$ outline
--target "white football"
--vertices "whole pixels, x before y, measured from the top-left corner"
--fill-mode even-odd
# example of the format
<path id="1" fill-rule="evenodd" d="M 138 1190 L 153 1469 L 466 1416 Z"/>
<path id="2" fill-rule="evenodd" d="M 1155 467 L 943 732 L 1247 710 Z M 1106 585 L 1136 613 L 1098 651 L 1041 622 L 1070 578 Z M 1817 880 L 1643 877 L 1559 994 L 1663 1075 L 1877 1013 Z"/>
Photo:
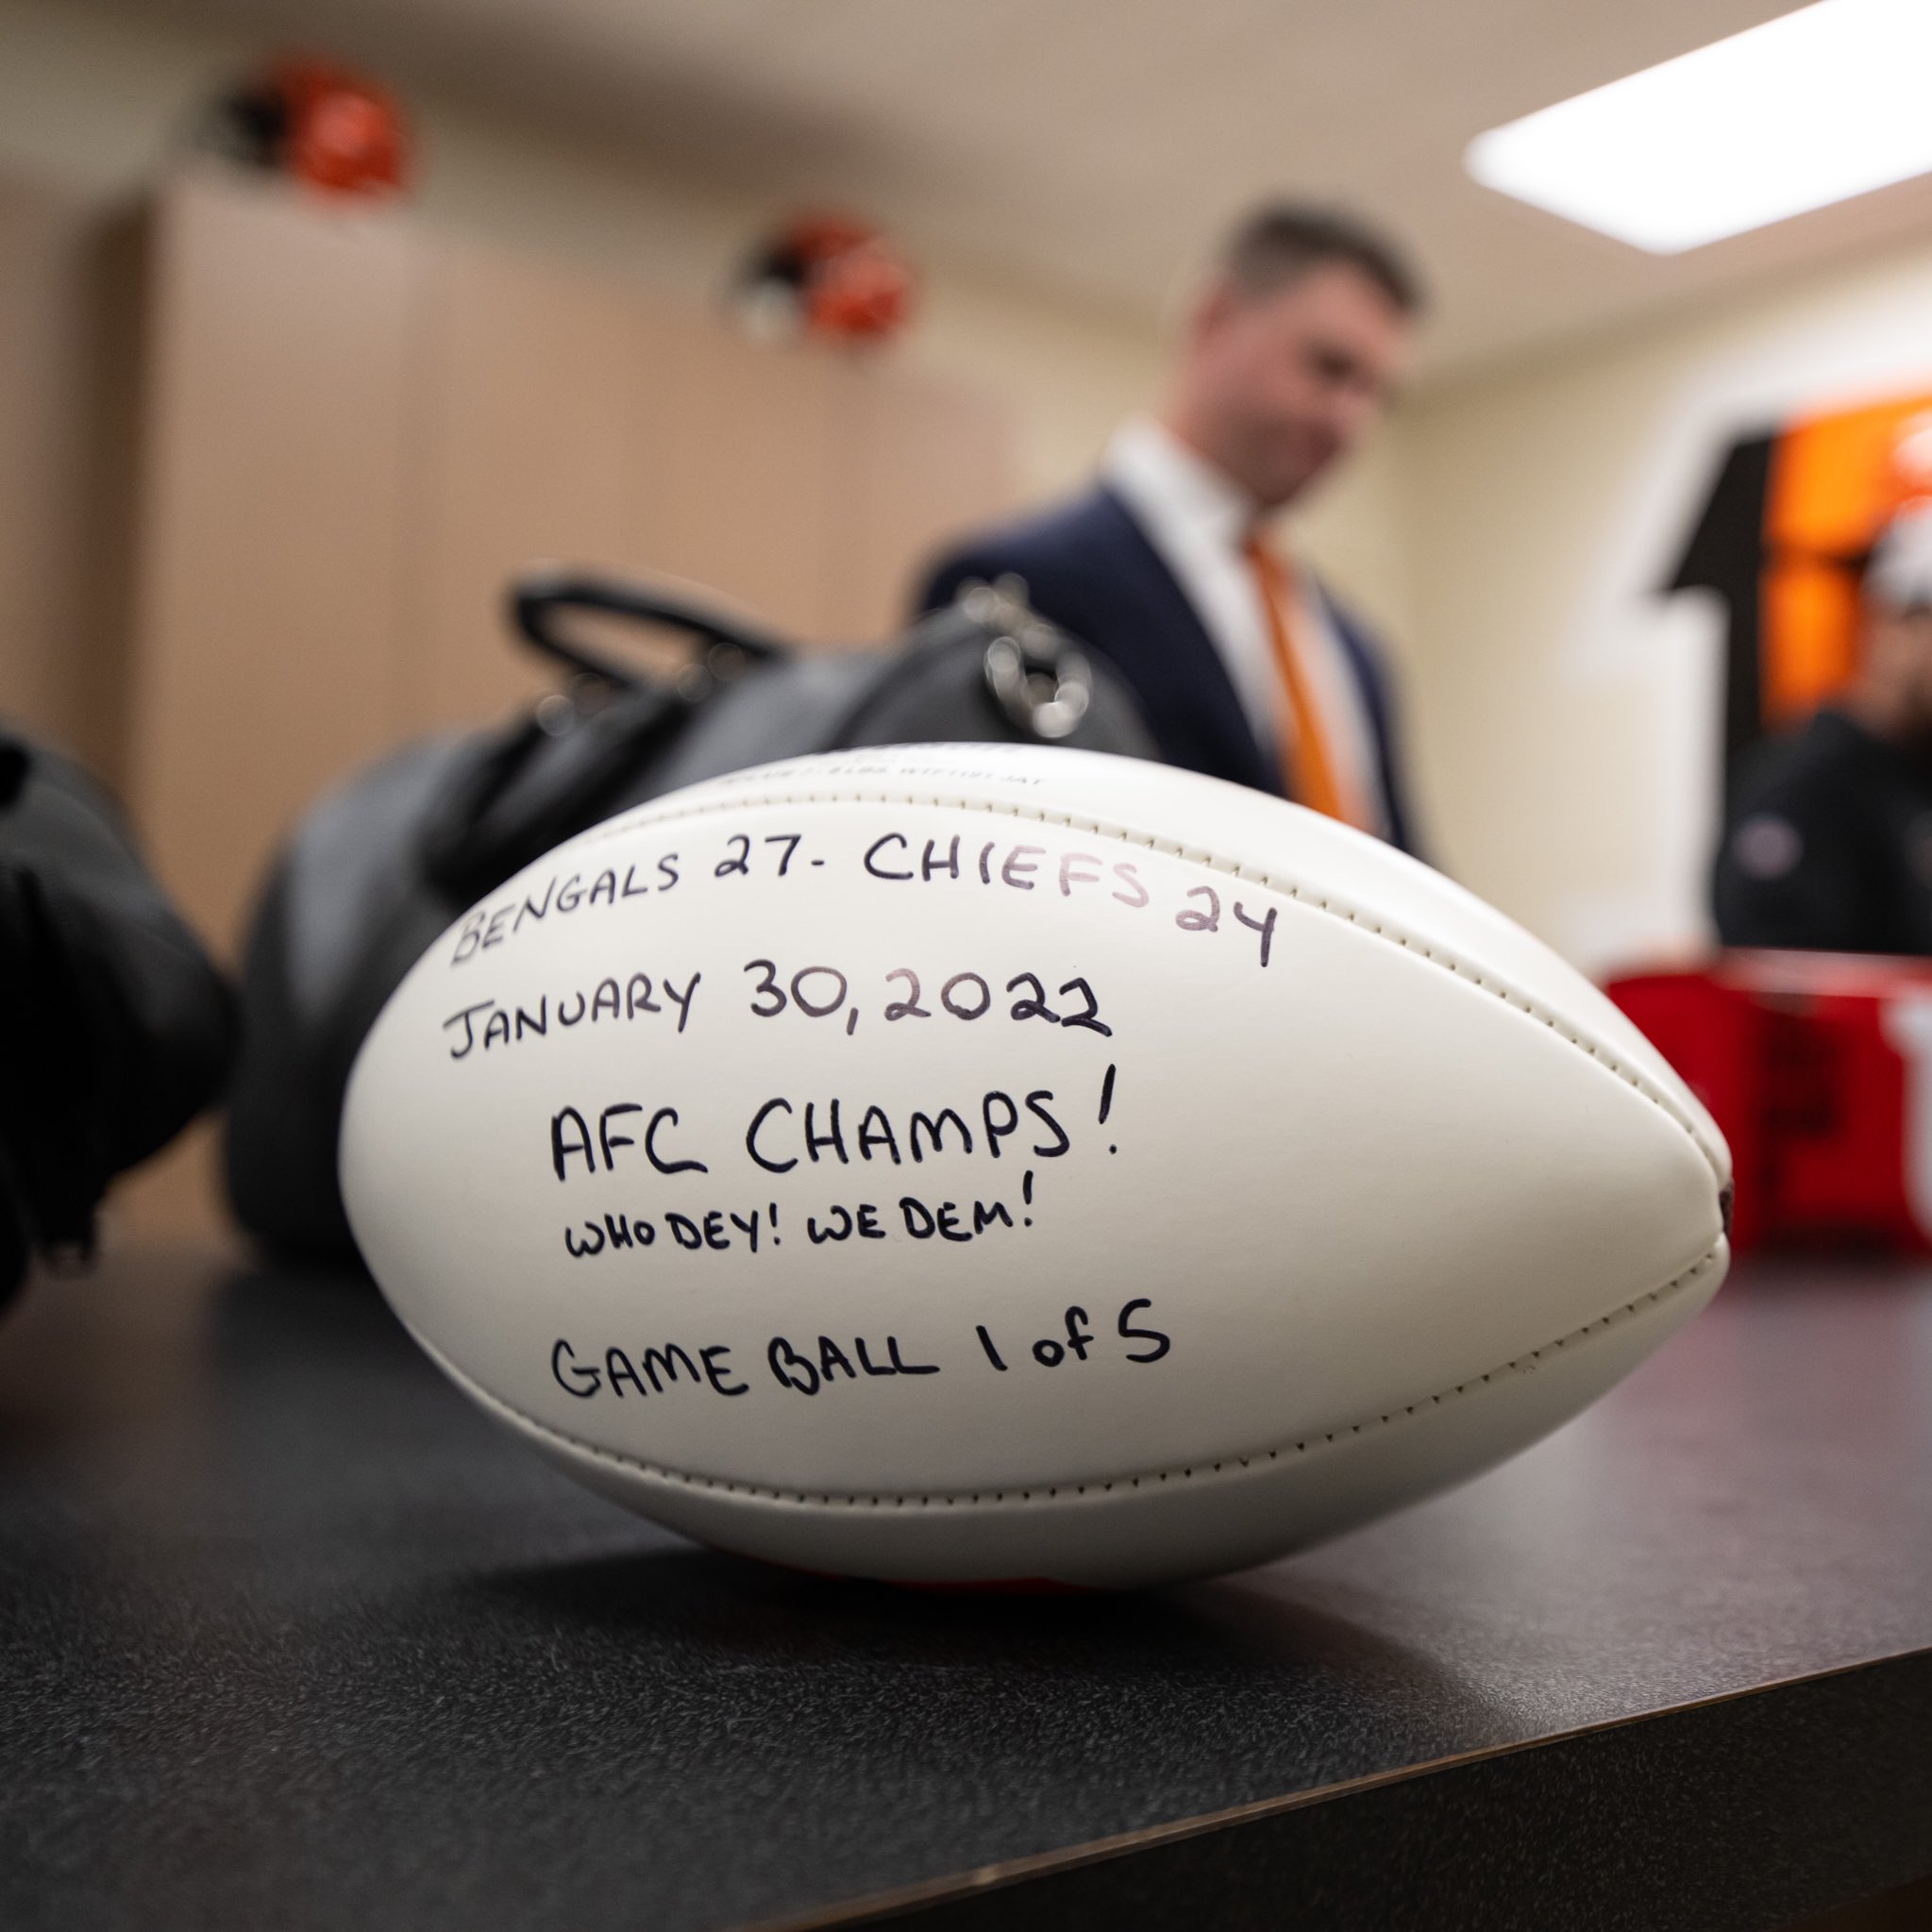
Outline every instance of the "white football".
<path id="1" fill-rule="evenodd" d="M 665 797 L 562 845 L 450 928 L 393 996 L 356 1063 L 341 1134 L 342 1184 L 361 1249 L 402 1321 L 466 1394 L 587 1485 L 699 1541 L 802 1568 L 894 1579 L 1134 1586 L 1245 1567 L 1363 1523 L 1514 1453 L 1604 1393 L 1709 1299 L 1725 1272 L 1728 1152 L 1706 1112 L 1623 1016 L 1541 944 L 1441 876 L 1373 840 L 1279 800 L 1177 770 L 1075 751 L 961 746 L 825 755 L 748 771 Z"/>

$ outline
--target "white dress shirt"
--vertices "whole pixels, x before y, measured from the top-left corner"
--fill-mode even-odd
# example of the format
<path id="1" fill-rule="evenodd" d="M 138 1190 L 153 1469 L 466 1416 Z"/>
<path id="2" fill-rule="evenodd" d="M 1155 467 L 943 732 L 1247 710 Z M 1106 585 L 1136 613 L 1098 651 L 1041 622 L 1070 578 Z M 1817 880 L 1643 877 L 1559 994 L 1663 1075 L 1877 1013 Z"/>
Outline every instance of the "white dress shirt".
<path id="1" fill-rule="evenodd" d="M 1259 508 L 1235 483 L 1152 419 L 1135 419 L 1116 432 L 1102 464 L 1102 479 L 1122 500 L 1183 590 L 1221 659 L 1257 742 L 1274 756 L 1294 726 L 1259 585 L 1243 546 L 1260 519 Z M 1358 682 L 1325 605 L 1296 571 L 1297 601 L 1292 630 L 1303 674 L 1315 694 L 1337 781 L 1361 806 L 1365 822 L 1386 832 L 1373 736 Z"/>

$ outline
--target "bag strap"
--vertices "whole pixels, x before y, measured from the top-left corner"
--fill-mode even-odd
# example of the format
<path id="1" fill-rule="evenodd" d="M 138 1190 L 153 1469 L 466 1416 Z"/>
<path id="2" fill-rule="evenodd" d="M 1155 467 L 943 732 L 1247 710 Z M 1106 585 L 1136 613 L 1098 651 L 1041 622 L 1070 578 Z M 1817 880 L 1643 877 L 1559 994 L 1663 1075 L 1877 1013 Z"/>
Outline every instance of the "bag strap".
<path id="1" fill-rule="evenodd" d="M 589 572 L 540 569 L 514 580 L 507 595 L 508 614 L 514 630 L 533 647 L 559 660 L 578 674 L 592 676 L 620 689 L 634 689 L 654 681 L 559 629 L 559 616 L 569 610 L 595 611 L 684 633 L 706 647 L 678 681 L 680 694 L 690 699 L 703 696 L 711 683 L 728 681 L 753 664 L 781 661 L 795 655 L 790 645 L 745 619 L 690 601 L 669 590 L 606 578 Z"/>
<path id="2" fill-rule="evenodd" d="M 507 593 L 508 615 L 522 639 L 575 672 L 571 693 L 553 693 L 512 731 L 479 744 L 449 780 L 420 830 L 418 850 L 428 881 L 458 904 L 466 903 L 606 812 L 648 759 L 661 754 L 720 689 L 756 669 L 794 660 L 793 647 L 755 624 L 654 585 L 630 583 L 581 570 L 540 569 L 518 578 Z M 1093 676 L 1087 661 L 1066 635 L 1030 608 L 1018 579 L 970 583 L 952 605 L 921 620 L 904 655 L 879 659 L 876 675 L 861 680 L 829 743 L 875 742 L 865 721 L 912 663 L 941 662 L 963 647 L 979 647 L 981 682 L 991 700 L 984 733 L 1053 744 L 1077 730 L 1093 697 Z M 571 612 L 596 612 L 681 633 L 695 646 L 693 658 L 670 680 L 631 666 L 570 634 Z"/>
<path id="3" fill-rule="evenodd" d="M 428 879 L 458 903 L 466 903 L 602 814 L 642 764 L 675 737 L 718 689 L 758 666 L 789 660 L 795 653 L 782 640 L 745 620 L 652 585 L 630 583 L 581 570 L 540 569 L 514 580 L 507 595 L 507 615 L 523 641 L 570 668 L 572 691 L 550 694 L 511 731 L 481 743 L 450 780 L 421 828 L 419 850 Z M 567 613 L 593 611 L 684 634 L 696 647 L 693 657 L 669 680 L 630 664 L 569 634 Z"/>

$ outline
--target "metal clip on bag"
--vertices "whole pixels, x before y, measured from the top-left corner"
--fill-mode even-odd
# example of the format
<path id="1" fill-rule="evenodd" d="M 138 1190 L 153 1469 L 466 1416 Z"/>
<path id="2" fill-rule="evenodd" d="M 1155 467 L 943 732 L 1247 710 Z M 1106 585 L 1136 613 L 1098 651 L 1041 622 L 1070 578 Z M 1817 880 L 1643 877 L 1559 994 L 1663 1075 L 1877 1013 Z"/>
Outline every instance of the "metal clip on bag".
<path id="1" fill-rule="evenodd" d="M 569 683 L 504 730 L 409 745 L 312 806 L 272 869 L 246 950 L 242 1061 L 233 1084 L 226 1163 L 233 1207 L 244 1226 L 270 1244 L 326 1255 L 354 1252 L 336 1181 L 336 1139 L 346 1077 L 362 1039 L 409 967 L 457 916 L 523 866 L 577 832 L 673 789 L 739 768 L 811 752 L 916 742 L 1044 742 L 1151 759 L 1155 750 L 1130 697 L 1112 674 L 1029 608 L 1017 580 L 966 586 L 954 605 L 924 617 L 899 647 L 807 656 L 740 620 L 656 590 L 581 575 L 529 576 L 511 589 L 510 613 L 523 638 L 569 670 Z M 564 620 L 571 610 L 610 613 L 682 635 L 691 654 L 673 677 L 648 675 L 573 637 Z"/>

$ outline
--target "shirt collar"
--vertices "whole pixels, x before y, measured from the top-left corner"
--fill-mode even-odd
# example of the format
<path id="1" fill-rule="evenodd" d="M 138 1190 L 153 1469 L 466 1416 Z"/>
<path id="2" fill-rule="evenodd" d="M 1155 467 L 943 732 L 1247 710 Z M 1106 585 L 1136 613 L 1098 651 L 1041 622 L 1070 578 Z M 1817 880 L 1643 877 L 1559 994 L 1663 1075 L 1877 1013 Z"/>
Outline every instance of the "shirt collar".
<path id="1" fill-rule="evenodd" d="M 1138 418 L 1123 426 L 1111 440 L 1102 467 L 1103 478 L 1138 513 L 1166 529 L 1189 530 L 1237 548 L 1254 527 L 1259 513 L 1254 502 L 1231 479 L 1152 418 Z"/>

